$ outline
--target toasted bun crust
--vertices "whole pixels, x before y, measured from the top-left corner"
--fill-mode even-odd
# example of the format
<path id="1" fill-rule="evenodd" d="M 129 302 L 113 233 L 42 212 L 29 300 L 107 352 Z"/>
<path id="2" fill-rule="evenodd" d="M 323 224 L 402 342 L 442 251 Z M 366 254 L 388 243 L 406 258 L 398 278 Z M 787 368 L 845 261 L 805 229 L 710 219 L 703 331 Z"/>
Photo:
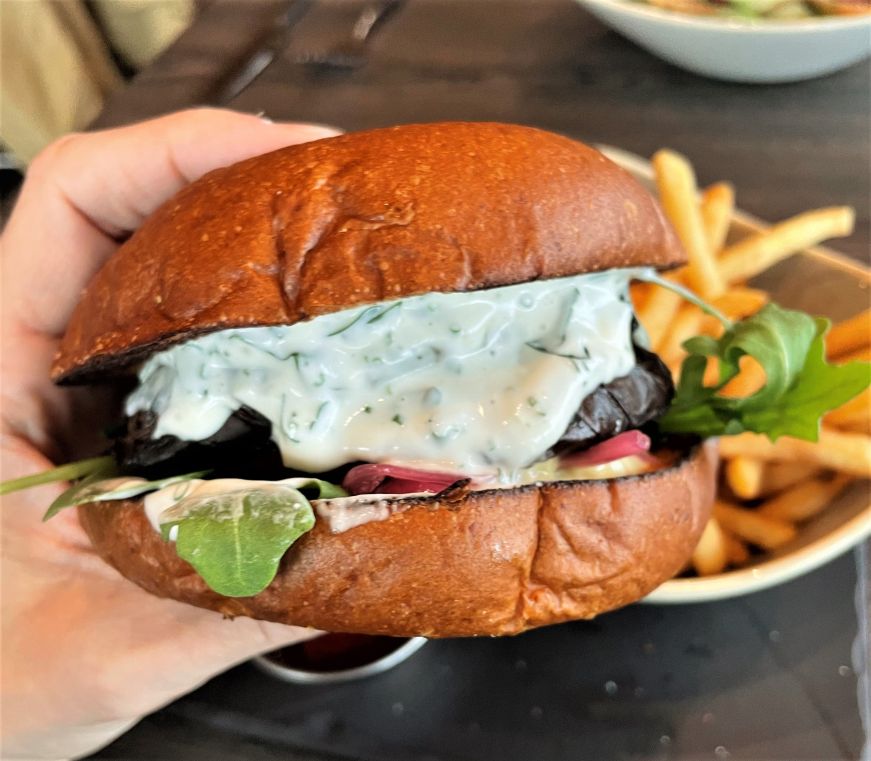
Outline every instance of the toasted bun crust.
<path id="1" fill-rule="evenodd" d="M 664 269 L 684 262 L 684 253 L 654 199 L 627 173 L 586 145 L 547 132 L 513 125 L 460 122 L 404 126 L 350 134 L 284 149 L 214 171 L 188 186 L 158 209 L 96 274 L 73 315 L 52 369 L 55 381 L 80 382 L 123 368 L 150 352 L 201 332 L 231 327 L 288 324 L 356 305 L 433 291 L 465 291 L 624 266 L 649 265 Z"/>
<path id="2" fill-rule="evenodd" d="M 217 595 L 151 526 L 138 500 L 80 506 L 80 518 L 97 551 L 122 574 L 151 593 L 224 613 L 341 632 L 438 637 L 516 634 L 527 629 L 574 619 L 585 619 L 639 599 L 680 570 L 692 552 L 709 515 L 715 489 L 716 443 L 700 446 L 676 466 L 650 474 L 607 481 L 561 482 L 538 487 L 472 492 L 456 503 L 440 504 L 438 499 L 416 499 L 414 506 L 383 521 L 367 523 L 340 534 L 331 534 L 322 521 L 289 550 L 272 585 L 252 598 L 228 598 Z"/>

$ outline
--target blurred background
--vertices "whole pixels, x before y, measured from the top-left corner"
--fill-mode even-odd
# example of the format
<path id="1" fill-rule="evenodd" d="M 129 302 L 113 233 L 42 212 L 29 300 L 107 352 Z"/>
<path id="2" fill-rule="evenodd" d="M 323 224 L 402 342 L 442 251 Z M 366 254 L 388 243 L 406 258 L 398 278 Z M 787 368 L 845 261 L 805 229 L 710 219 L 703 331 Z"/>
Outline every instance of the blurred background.
<path id="1" fill-rule="evenodd" d="M 0 91 L 0 118 L 4 146 L 20 163 L 27 163 L 47 143 L 69 132 L 85 128 L 99 113 L 107 96 L 121 88 L 128 79 L 162 52 L 193 20 L 196 10 L 195 0 L 14 0 L 3 3 L 0 48 L 2 56 L 2 87 Z"/>
<path id="2" fill-rule="evenodd" d="M 51 140 L 71 130 L 119 124 L 194 105 L 224 105 L 281 119 L 312 120 L 351 129 L 442 119 L 498 120 L 531 124 L 594 142 L 608 143 L 646 156 L 666 145 L 688 152 L 703 181 L 728 178 L 741 189 L 741 206 L 771 220 L 827 203 L 849 203 L 857 208 L 859 232 L 868 230 L 869 68 L 862 59 L 871 51 L 871 15 L 806 18 L 783 30 L 772 20 L 736 32 L 729 17 L 711 29 L 709 17 L 673 13 L 631 0 L 391 0 L 23 0 L 1 0 L 0 5 L 0 130 L 5 166 L 23 166 Z M 843 242 L 848 254 L 867 260 L 866 244 L 855 238 Z M 698 76 L 719 55 L 718 78 Z M 771 3 L 776 0 L 727 0 L 736 3 Z M 4 187 L 18 179 L 3 172 Z M 845 0 L 869 8 L 871 0 Z M 757 170 L 762 162 L 769 166 L 765 177 Z"/>

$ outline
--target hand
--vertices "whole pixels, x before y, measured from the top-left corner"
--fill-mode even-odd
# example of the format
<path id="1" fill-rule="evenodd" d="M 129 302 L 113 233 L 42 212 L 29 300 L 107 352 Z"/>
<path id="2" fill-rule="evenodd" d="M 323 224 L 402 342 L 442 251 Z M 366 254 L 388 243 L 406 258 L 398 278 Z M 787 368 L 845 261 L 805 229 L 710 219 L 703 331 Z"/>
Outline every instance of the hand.
<path id="1" fill-rule="evenodd" d="M 219 614 L 151 596 L 122 577 L 95 554 L 72 509 L 43 524 L 40 517 L 62 487 L 54 485 L 8 495 L 2 504 L 2 758 L 57 759 L 85 755 L 108 743 L 145 715 L 224 670 L 259 653 L 313 636 L 310 630 L 244 619 L 224 620 Z M 49 382 L 49 369 L 59 338 L 83 287 L 124 237 L 137 228 L 146 216 L 184 185 L 212 169 L 291 144 L 329 136 L 335 131 L 312 125 L 272 124 L 254 116 L 206 109 L 183 112 L 121 129 L 66 137 L 46 149 L 32 165 L 2 239 L 2 300 L 0 304 L 0 478 L 7 479 L 43 470 L 74 451 L 82 436 L 75 429 L 88 391 L 58 389 Z"/>

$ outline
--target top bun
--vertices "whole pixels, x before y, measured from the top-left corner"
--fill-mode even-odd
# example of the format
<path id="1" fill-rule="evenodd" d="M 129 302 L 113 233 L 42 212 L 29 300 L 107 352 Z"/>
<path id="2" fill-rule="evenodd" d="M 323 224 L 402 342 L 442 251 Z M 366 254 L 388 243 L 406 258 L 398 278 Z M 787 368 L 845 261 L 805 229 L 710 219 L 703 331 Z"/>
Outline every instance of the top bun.
<path id="1" fill-rule="evenodd" d="M 97 273 L 73 314 L 51 372 L 56 381 L 77 382 L 124 369 L 154 351 L 203 332 L 234 327 L 289 324 L 349 307 L 434 291 L 465 291 L 629 266 L 671 267 L 683 263 L 684 253 L 656 202 L 631 176 L 591 148 L 564 137 L 536 129 L 503 124 L 454 122 L 403 126 L 349 134 L 282 149 L 207 174 L 164 203 Z"/>

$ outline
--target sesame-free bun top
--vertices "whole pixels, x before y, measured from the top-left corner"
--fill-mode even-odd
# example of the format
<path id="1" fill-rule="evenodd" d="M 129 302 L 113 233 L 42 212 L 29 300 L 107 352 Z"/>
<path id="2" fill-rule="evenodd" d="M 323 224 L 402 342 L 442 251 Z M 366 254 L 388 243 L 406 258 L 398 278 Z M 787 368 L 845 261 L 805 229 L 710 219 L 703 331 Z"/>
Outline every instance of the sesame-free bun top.
<path id="1" fill-rule="evenodd" d="M 466 291 L 627 266 L 671 267 L 684 262 L 683 251 L 656 202 L 631 176 L 596 151 L 576 141 L 541 130 L 506 124 L 449 122 L 395 127 L 349 134 L 283 149 L 210 172 L 185 188 L 155 211 L 94 276 L 73 314 L 53 367 L 53 379 L 74 383 L 124 369 L 151 352 L 203 332 L 234 327 L 288 324 L 354 306 L 434 291 Z"/>

